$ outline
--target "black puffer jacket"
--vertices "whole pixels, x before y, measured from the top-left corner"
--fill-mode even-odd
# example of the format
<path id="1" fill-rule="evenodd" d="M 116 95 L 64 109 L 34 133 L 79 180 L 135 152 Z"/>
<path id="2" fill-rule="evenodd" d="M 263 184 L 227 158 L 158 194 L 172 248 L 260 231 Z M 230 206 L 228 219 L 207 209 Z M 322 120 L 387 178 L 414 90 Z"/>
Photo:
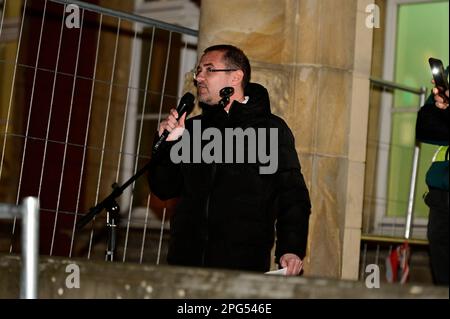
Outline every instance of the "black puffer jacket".
<path id="1" fill-rule="evenodd" d="M 171 220 L 171 236 L 168 255 L 169 264 L 261 271 L 267 271 L 270 267 L 270 254 L 274 241 L 274 231 L 277 230 L 276 261 L 285 253 L 293 253 L 303 258 L 305 254 L 310 210 L 309 194 L 302 175 L 292 133 L 284 121 L 270 112 L 270 104 L 267 90 L 260 85 L 252 83 L 247 86 L 245 94 L 250 98 L 247 104 L 234 103 L 228 114 L 216 106 L 203 105 L 203 114 L 186 121 L 186 128 L 192 135 L 193 121 L 197 120 L 201 121 L 201 128 L 215 127 L 224 132 L 225 128 L 268 128 L 278 128 L 278 170 L 273 174 L 259 174 L 259 163 L 182 163 L 176 165 L 170 161 L 169 150 L 177 142 L 167 142 L 159 154 L 152 159 L 149 172 L 149 182 L 152 192 L 163 200 L 180 196 L 180 201 Z"/>

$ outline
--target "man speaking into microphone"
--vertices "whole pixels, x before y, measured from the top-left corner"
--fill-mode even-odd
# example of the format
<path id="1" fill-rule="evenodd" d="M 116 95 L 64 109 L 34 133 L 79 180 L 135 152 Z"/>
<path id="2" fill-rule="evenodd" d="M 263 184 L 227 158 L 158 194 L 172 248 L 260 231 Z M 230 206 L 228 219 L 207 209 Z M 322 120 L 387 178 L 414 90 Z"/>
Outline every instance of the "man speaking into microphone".
<path id="1" fill-rule="evenodd" d="M 179 197 L 179 201 L 170 223 L 170 240 L 167 260 L 169 264 L 186 266 L 207 267 L 265 272 L 270 269 L 272 248 L 275 242 L 275 262 L 284 269 L 286 275 L 297 275 L 301 272 L 306 251 L 309 217 L 311 208 L 308 190 L 301 172 L 293 135 L 285 122 L 271 113 L 268 92 L 262 85 L 250 82 L 251 69 L 248 58 L 240 49 L 230 45 L 214 45 L 205 50 L 194 74 L 197 96 L 203 114 L 186 120 L 187 112 L 172 109 L 169 116 L 160 123 L 149 171 L 149 184 L 152 192 L 162 200 Z M 276 164 L 269 163 L 270 169 L 262 170 L 269 159 Z"/>

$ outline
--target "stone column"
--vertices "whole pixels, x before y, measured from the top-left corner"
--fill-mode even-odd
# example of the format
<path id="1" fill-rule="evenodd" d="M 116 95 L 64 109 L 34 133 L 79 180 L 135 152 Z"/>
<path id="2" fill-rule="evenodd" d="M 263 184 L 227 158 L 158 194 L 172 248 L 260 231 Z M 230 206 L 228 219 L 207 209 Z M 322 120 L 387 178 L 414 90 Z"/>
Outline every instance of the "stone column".
<path id="1" fill-rule="evenodd" d="M 365 0 L 230 0 L 225 2 L 218 0 L 202 1 L 200 20 L 199 53 L 208 46 L 221 43 L 230 43 L 243 49 L 249 56 L 252 66 L 252 81 L 261 83 L 268 88 L 271 98 L 272 112 L 284 118 L 293 132 L 304 175 L 311 194 L 312 204 L 308 250 L 305 260 L 305 275 L 352 279 L 357 279 L 359 258 L 364 179 L 372 37 L 372 30 L 366 27 L 366 7 L 371 1 Z"/>

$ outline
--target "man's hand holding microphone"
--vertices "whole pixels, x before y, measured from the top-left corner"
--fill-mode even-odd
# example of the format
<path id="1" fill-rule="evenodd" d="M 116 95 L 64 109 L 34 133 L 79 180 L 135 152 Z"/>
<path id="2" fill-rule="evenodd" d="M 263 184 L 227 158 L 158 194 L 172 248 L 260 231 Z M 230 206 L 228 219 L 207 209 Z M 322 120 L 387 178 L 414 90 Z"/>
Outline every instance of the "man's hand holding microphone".
<path id="1" fill-rule="evenodd" d="M 181 99 L 177 109 L 171 109 L 168 118 L 162 121 L 159 126 L 158 130 L 159 136 L 159 140 L 155 144 L 153 148 L 153 154 L 155 154 L 160 148 L 164 141 L 173 141 L 179 138 L 182 134 L 184 130 L 186 116 L 194 105 L 195 98 L 192 93 L 187 92 Z"/>

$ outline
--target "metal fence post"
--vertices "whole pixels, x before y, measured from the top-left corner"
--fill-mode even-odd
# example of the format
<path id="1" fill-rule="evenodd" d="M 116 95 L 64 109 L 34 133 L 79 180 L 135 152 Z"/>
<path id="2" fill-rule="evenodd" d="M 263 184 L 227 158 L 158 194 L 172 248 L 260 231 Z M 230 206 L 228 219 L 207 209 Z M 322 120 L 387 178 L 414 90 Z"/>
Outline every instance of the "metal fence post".
<path id="1" fill-rule="evenodd" d="M 27 197 L 23 199 L 22 206 L 22 237 L 21 241 L 22 245 L 22 268 L 20 288 L 20 299 L 36 299 L 38 290 L 38 281 L 39 241 L 39 200 L 34 197 Z"/>
<path id="2" fill-rule="evenodd" d="M 415 196 L 417 177 L 418 168 L 420 151 L 421 147 L 420 142 L 416 141 L 415 142 L 413 158 L 413 163 L 411 176 L 409 193 L 407 210 L 406 215 L 405 231 L 404 235 L 405 239 L 410 240 L 413 215 Z M 423 106 L 425 102 L 426 89 L 423 87 L 421 87 L 420 99 L 420 103 L 419 107 Z"/>

